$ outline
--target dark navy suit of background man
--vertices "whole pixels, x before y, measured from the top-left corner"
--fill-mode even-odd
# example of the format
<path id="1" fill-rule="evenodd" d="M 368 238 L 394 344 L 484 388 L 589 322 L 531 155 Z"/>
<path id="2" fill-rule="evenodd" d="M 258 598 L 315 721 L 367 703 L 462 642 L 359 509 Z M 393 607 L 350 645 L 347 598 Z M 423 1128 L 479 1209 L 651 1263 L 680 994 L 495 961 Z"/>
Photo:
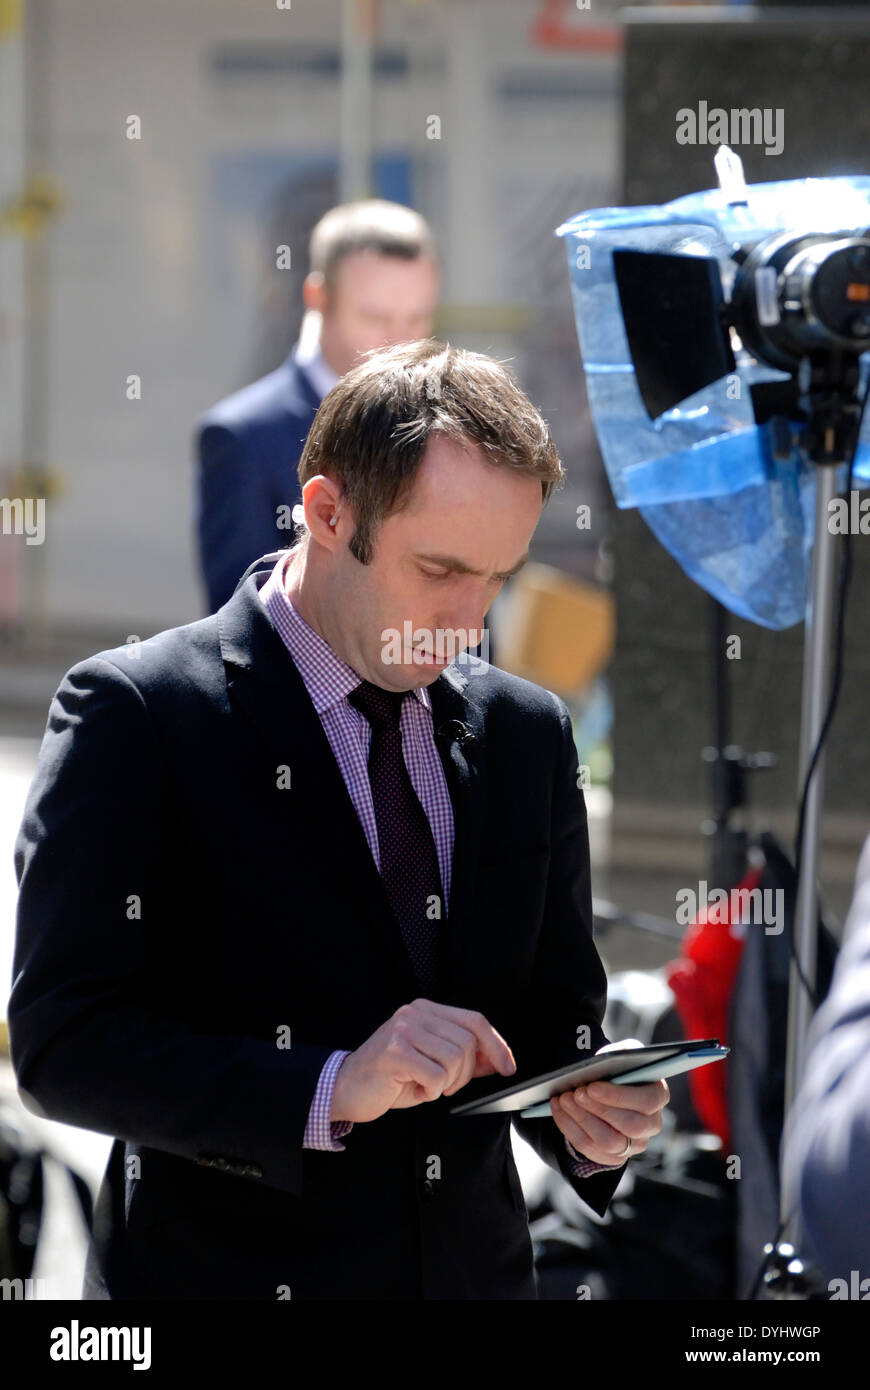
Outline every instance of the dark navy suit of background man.
<path id="1" fill-rule="evenodd" d="M 296 470 L 310 425 L 325 391 L 319 391 L 310 371 L 298 361 L 298 342 L 279 368 L 222 401 L 200 419 L 196 437 L 198 457 L 196 526 L 201 568 L 210 613 L 214 613 L 231 596 L 244 571 L 261 555 L 286 546 L 291 542 L 290 511 L 302 499 Z"/>

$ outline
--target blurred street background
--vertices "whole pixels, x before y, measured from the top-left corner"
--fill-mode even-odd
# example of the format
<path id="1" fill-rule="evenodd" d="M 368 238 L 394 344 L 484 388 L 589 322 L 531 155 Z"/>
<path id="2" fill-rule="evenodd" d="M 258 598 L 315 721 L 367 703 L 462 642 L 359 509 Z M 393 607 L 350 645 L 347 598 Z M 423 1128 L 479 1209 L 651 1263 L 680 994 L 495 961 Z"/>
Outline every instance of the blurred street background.
<path id="1" fill-rule="evenodd" d="M 299 335 L 309 232 L 329 206 L 360 195 L 388 198 L 421 211 L 435 232 L 445 276 L 435 336 L 507 360 L 550 426 L 569 478 L 545 509 L 531 551 L 538 570 L 507 587 L 492 610 L 496 662 L 560 693 L 571 706 L 580 761 L 585 767 L 600 950 L 610 972 L 659 971 L 680 952 L 675 895 L 710 875 L 712 777 L 701 751 L 712 743 L 715 708 L 707 601 L 634 513 L 615 510 L 589 416 L 560 224 L 583 209 L 660 201 L 713 185 L 712 149 L 678 147 L 673 135 L 674 106 L 732 100 L 786 109 L 786 142 L 781 156 L 741 150 L 751 180 L 870 171 L 864 86 L 870 34 L 861 6 L 848 23 L 825 22 L 825 8 L 642 6 L 624 14 L 609 0 L 586 7 L 556 0 L 308 0 L 256 6 L 236 0 L 0 0 L 0 494 L 46 498 L 45 541 L 0 535 L 0 973 L 11 984 L 16 888 L 11 854 L 52 696 L 65 671 L 91 653 L 199 619 L 206 611 L 195 541 L 195 420 L 216 401 L 278 367 Z M 802 629 L 768 632 L 734 618 L 744 651 L 730 673 L 733 744 L 775 756 L 773 768 L 753 774 L 740 821 L 749 835 L 770 827 L 790 847 L 795 830 Z M 870 560 L 857 546 L 840 709 L 830 742 L 820 870 L 826 919 L 837 936 L 849 905 L 859 851 L 869 829 L 867 707 Z M 50 1297 L 79 1297 L 85 1233 L 62 1170 L 50 1177 L 46 1228 L 34 1274 L 50 1281 Z M 111 1141 L 21 1112 L 22 1122 L 97 1189 Z M 555 646 L 535 641 L 557 601 L 578 616 Z M 15 1101 L 11 1067 L 0 1046 L 0 1089 Z M 771 61 L 786 40 L 800 57 L 789 66 Z M 742 59 L 739 45 L 754 23 L 759 35 Z M 287 244 L 292 264 L 277 269 L 275 247 Z M 522 1154 L 524 1184 L 538 1160 Z"/>

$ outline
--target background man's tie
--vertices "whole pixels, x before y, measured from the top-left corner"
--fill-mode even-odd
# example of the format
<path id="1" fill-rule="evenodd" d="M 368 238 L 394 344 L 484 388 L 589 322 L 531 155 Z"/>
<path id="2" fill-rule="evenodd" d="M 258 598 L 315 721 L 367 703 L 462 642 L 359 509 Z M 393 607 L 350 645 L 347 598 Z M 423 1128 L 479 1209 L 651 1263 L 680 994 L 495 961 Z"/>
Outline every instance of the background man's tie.
<path id="1" fill-rule="evenodd" d="M 411 782 L 403 756 L 400 723 L 402 703 L 407 692 L 390 692 L 364 680 L 347 698 L 365 717 L 372 729 L 368 768 L 377 827 L 381 876 L 424 997 L 437 998 L 442 980 L 443 958 L 442 934 L 447 915 L 435 843 L 429 821 Z M 432 911 L 432 898 L 439 899 Z"/>

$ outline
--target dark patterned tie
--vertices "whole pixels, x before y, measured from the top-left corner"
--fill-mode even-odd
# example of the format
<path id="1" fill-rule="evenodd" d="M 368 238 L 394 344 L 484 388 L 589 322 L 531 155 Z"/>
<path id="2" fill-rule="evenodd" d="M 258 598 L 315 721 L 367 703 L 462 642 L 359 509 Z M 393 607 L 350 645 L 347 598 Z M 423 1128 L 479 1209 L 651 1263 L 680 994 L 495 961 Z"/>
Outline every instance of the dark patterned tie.
<path id="1" fill-rule="evenodd" d="M 402 703 L 407 692 L 390 692 L 364 680 L 347 698 L 365 717 L 372 729 L 368 768 L 377 828 L 381 877 L 425 998 L 437 998 L 442 982 L 442 956 L 441 933 L 447 916 L 435 843 L 430 823 L 414 789 L 403 756 L 400 723 Z"/>

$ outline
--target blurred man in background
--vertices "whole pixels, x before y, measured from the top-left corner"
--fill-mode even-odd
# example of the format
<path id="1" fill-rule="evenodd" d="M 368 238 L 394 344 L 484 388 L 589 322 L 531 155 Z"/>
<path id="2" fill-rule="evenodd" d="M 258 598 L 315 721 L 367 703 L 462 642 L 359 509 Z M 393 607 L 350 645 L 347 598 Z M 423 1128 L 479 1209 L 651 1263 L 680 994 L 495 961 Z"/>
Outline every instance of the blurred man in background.
<path id="1" fill-rule="evenodd" d="M 290 543 L 290 511 L 302 499 L 295 470 L 312 420 L 322 398 L 367 350 L 430 336 L 440 287 L 440 269 L 432 233 L 421 215 L 399 204 L 375 199 L 343 204 L 328 211 L 315 226 L 310 241 L 310 270 L 302 286 L 306 312 L 299 338 L 285 361 L 273 372 L 221 401 L 201 418 L 195 431 L 198 461 L 196 525 L 200 560 L 209 612 L 214 612 L 231 596 L 241 575 L 255 559 Z"/>

